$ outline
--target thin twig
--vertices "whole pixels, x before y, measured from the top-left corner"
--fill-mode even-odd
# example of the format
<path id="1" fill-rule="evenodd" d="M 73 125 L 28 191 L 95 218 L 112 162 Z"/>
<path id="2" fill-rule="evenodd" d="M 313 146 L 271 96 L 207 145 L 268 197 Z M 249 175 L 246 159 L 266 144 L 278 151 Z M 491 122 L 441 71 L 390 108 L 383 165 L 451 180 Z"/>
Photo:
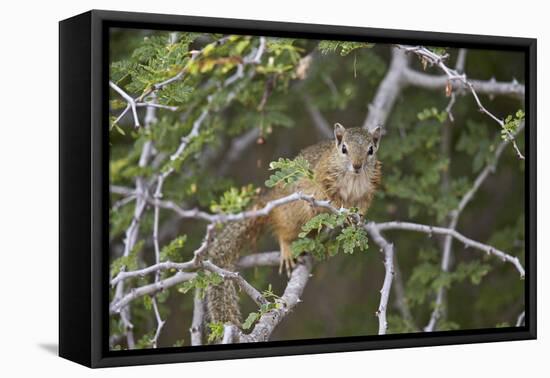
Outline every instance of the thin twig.
<path id="1" fill-rule="evenodd" d="M 494 172 L 501 156 L 509 142 L 508 138 L 499 144 L 495 150 L 494 156 L 482 171 L 477 176 L 472 186 L 464 195 L 461 199 L 456 209 L 450 212 L 450 220 L 448 226 L 449 229 L 455 230 L 457 226 L 459 218 L 465 208 L 471 201 L 481 186 L 489 176 L 490 174 Z M 441 316 L 442 307 L 446 293 L 446 289 L 442 287 L 437 291 L 434 309 L 431 314 L 429 322 L 424 328 L 425 333 L 434 331 L 438 321 Z M 453 235 L 447 235 L 444 240 L 443 251 L 441 263 L 441 268 L 442 272 L 448 272 L 451 264 L 452 244 Z M 515 135 L 521 132 L 524 127 L 524 123 L 521 123 Z"/>
<path id="2" fill-rule="evenodd" d="M 480 111 L 488 116 L 495 121 L 499 125 L 501 129 L 505 131 L 507 135 L 510 139 L 518 157 L 523 160 L 525 158 L 519 149 L 512 133 L 505 129 L 505 122 L 489 111 L 481 102 L 473 83 L 469 80 L 467 78 L 465 74 L 461 74 L 455 70 L 448 67 L 444 62 L 444 57 L 435 53 L 427 48 L 420 46 L 409 46 L 397 45 L 397 47 L 407 52 L 410 52 L 415 54 L 425 61 L 440 68 L 444 72 L 451 84 L 455 82 L 461 82 L 471 93 Z"/>
<path id="3" fill-rule="evenodd" d="M 123 97 L 132 111 L 134 121 L 134 125 L 136 129 L 137 128 L 140 127 L 140 123 L 139 118 L 137 114 L 137 108 L 135 100 L 112 81 L 109 81 L 109 86 L 114 89 L 117 93 Z M 117 121 L 121 119 L 123 115 L 127 112 L 126 108 L 117 119 Z"/>
<path id="4" fill-rule="evenodd" d="M 306 106 L 306 110 L 307 110 L 314 125 L 318 131 L 320 135 L 326 138 L 332 138 L 333 134 L 332 129 L 330 125 L 323 116 L 317 107 L 313 104 L 313 100 L 306 94 L 304 94 L 303 99 Z"/>
<path id="5" fill-rule="evenodd" d="M 386 314 L 387 307 L 394 274 L 393 265 L 394 248 L 393 243 L 388 243 L 386 239 L 382 236 L 378 227 L 374 222 L 370 222 L 364 227 L 369 233 L 374 242 L 375 242 L 380 246 L 381 250 L 384 254 L 384 261 L 385 273 L 383 285 L 380 292 L 381 294 L 380 303 L 376 314 L 379 320 L 379 326 L 378 335 L 385 335 L 388 328 Z"/>

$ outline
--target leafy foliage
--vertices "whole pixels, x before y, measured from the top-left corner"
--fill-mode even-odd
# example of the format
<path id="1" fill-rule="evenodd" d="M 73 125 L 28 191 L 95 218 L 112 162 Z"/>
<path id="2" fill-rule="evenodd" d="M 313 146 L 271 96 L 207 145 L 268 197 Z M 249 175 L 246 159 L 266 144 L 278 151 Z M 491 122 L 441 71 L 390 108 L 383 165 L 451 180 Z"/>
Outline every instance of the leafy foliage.
<path id="1" fill-rule="evenodd" d="M 357 209 L 351 209 L 351 213 L 346 213 L 342 212 L 337 214 L 329 213 L 322 213 L 317 215 L 304 224 L 297 240 L 291 244 L 293 256 L 297 257 L 303 253 L 309 252 L 315 257 L 320 260 L 333 256 L 342 251 L 346 254 L 352 254 L 356 251 L 365 252 L 368 248 L 368 238 L 365 229 L 360 225 L 356 224 L 351 215 L 357 213 Z M 339 230 L 339 234 L 326 238 L 327 233 L 334 230 Z"/>
<path id="2" fill-rule="evenodd" d="M 270 311 L 274 309 L 278 309 L 282 308 L 283 304 L 280 299 L 272 290 L 271 283 L 267 289 L 262 294 L 267 300 L 272 299 L 273 301 L 262 304 L 257 312 L 251 312 L 247 317 L 243 323 L 241 327 L 245 330 L 251 329 L 255 322 L 259 320 L 263 315 Z"/>
<path id="3" fill-rule="evenodd" d="M 240 190 L 233 187 L 224 193 L 218 202 L 212 202 L 210 208 L 212 212 L 219 213 L 236 213 L 241 211 L 245 209 L 251 202 L 255 195 L 256 191 L 252 185 L 248 185 L 240 188 Z"/>
<path id="4" fill-rule="evenodd" d="M 206 293 L 205 289 L 212 285 L 213 286 L 219 285 L 223 282 L 223 278 L 216 273 L 210 272 L 198 271 L 195 277 L 190 280 L 186 281 L 178 287 L 178 292 L 185 294 L 191 290 L 198 289 L 200 294 L 201 298 L 204 298 Z"/>
<path id="5" fill-rule="evenodd" d="M 143 248 L 144 242 L 140 240 L 134 247 L 127 256 L 122 256 L 115 260 L 111 262 L 111 276 L 113 277 L 117 275 L 122 269 L 129 270 L 133 270 L 137 269 L 138 265 L 138 254 L 141 250 Z"/>
<path id="6" fill-rule="evenodd" d="M 447 119 L 448 113 L 444 111 L 438 111 L 437 107 L 433 107 L 431 108 L 427 108 L 423 110 L 417 114 L 417 118 L 421 121 L 424 121 L 429 119 L 432 118 L 436 119 L 439 123 L 444 123 Z"/>
<path id="7" fill-rule="evenodd" d="M 410 305 L 415 306 L 424 304 L 429 296 L 441 288 L 449 289 L 453 284 L 462 282 L 468 279 L 472 285 L 479 285 L 484 276 L 491 270 L 489 265 L 476 260 L 468 262 L 460 262 L 452 272 L 443 272 L 439 266 L 439 262 L 436 258 L 437 254 L 434 249 L 430 249 L 421 251 L 420 258 L 422 262 L 415 267 L 407 283 L 407 298 Z"/>
<path id="8" fill-rule="evenodd" d="M 313 173 L 307 160 L 300 156 L 299 156 L 293 160 L 284 158 L 281 158 L 277 161 L 271 162 L 269 168 L 271 170 L 276 170 L 265 183 L 266 186 L 270 188 L 274 187 L 278 185 L 286 186 L 296 182 L 297 181 L 302 178 L 313 179 Z"/>
<path id="9" fill-rule="evenodd" d="M 182 260 L 181 251 L 184 247 L 187 240 L 187 235 L 182 235 L 174 239 L 168 244 L 163 247 L 160 252 L 160 259 L 163 261 L 168 260 L 177 262 Z"/>
<path id="10" fill-rule="evenodd" d="M 151 348 L 152 346 L 152 341 L 154 337 L 154 332 L 150 332 L 142 335 L 142 336 L 136 343 L 135 348 L 138 349 L 144 349 Z"/>
<path id="11" fill-rule="evenodd" d="M 330 41 L 326 40 L 319 43 L 318 48 L 323 54 L 334 53 L 339 52 L 341 56 L 345 56 L 349 54 L 353 51 L 357 49 L 364 48 L 371 48 L 375 45 L 371 43 L 359 42 L 337 41 Z"/>
<path id="12" fill-rule="evenodd" d="M 208 343 L 212 343 L 221 340 L 223 336 L 224 332 L 224 324 L 221 322 L 212 322 L 208 324 L 209 331 L 208 336 L 208 340 L 207 338 Z"/>
<path id="13" fill-rule="evenodd" d="M 508 115 L 504 121 L 504 125 L 501 134 L 503 140 L 511 140 L 513 135 L 516 133 L 521 123 L 525 117 L 525 113 L 521 109 L 516 112 L 514 116 Z"/>

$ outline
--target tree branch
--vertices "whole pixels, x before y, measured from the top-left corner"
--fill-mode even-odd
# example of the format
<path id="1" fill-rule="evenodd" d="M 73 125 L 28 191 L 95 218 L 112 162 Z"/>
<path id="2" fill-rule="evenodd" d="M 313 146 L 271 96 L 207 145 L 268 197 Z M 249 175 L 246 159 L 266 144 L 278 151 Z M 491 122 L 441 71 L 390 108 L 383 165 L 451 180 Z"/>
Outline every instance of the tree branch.
<path id="1" fill-rule="evenodd" d="M 202 339 L 204 318 L 205 308 L 203 300 L 199 289 L 195 289 L 194 299 L 193 312 L 192 324 L 190 329 L 191 341 L 191 345 L 195 346 L 198 345 L 202 345 Z"/>
<path id="2" fill-rule="evenodd" d="M 229 168 L 242 154 L 246 150 L 253 144 L 254 144 L 260 135 L 260 128 L 252 128 L 245 133 L 233 139 L 222 162 L 218 171 L 222 174 L 225 174 Z"/>
<path id="3" fill-rule="evenodd" d="M 121 119 L 124 114 L 128 111 L 128 106 L 132 111 L 134 122 L 134 127 L 136 128 L 140 127 L 140 123 L 139 118 L 137 114 L 136 103 L 133 98 L 124 91 L 113 82 L 109 80 L 109 86 L 117 92 L 127 103 L 128 104 L 126 108 L 117 119 L 117 121 Z"/>
<path id="4" fill-rule="evenodd" d="M 495 171 L 499 160 L 504 150 L 509 143 L 508 139 L 501 142 L 497 147 L 492 161 L 479 173 L 472 186 L 465 194 L 460 201 L 457 208 L 450 212 L 450 220 L 448 226 L 449 229 L 455 230 L 460 216 L 465 207 L 470 203 L 481 186 L 485 181 L 489 175 Z M 429 322 L 424 329 L 425 332 L 433 332 L 441 315 L 441 307 L 445 298 L 446 292 L 446 288 L 442 287 L 437 290 L 435 305 L 434 309 L 431 314 Z M 441 269 L 444 273 L 449 271 L 452 251 L 452 235 L 447 235 L 444 240 L 443 253 L 441 263 Z M 523 122 L 519 127 L 514 137 L 525 128 Z"/>
<path id="5" fill-rule="evenodd" d="M 474 86 L 472 82 L 466 78 L 466 75 L 458 73 L 457 71 L 446 66 L 444 62 L 445 57 L 441 56 L 422 46 L 409 46 L 397 45 L 397 47 L 407 52 L 411 52 L 420 57 L 423 61 L 440 68 L 444 72 L 447 77 L 448 81 L 451 85 L 458 82 L 465 86 L 471 93 L 480 111 L 494 120 L 506 133 L 511 140 L 517 155 L 521 160 L 525 159 L 523 155 L 520 151 L 512 134 L 506 130 L 504 121 L 496 116 L 488 110 L 486 108 L 481 102 Z"/>
<path id="6" fill-rule="evenodd" d="M 429 235 L 435 234 L 450 235 L 454 238 L 463 243 L 465 247 L 471 247 L 497 257 L 503 261 L 513 264 L 520 275 L 521 280 L 525 277 L 525 272 L 518 258 L 510 255 L 491 246 L 478 242 L 466 237 L 460 233 L 453 229 L 407 222 L 392 221 L 392 222 L 377 223 L 377 226 L 380 231 L 389 230 L 405 230 L 425 233 Z"/>
<path id="7" fill-rule="evenodd" d="M 489 80 L 469 80 L 474 90 L 479 94 L 506 96 L 522 100 L 525 94 L 525 87 L 516 81 L 506 82 L 499 82 L 493 79 Z M 407 83 L 409 85 L 430 90 L 444 90 L 450 78 L 446 75 L 437 76 L 417 71 L 408 67 L 403 72 L 403 76 Z M 453 89 L 458 92 L 465 91 L 469 88 L 461 81 L 454 80 L 453 83 Z"/>
<path id="8" fill-rule="evenodd" d="M 516 327 L 520 327 L 525 325 L 525 311 L 523 311 L 518 317 L 515 325 Z"/>
<path id="9" fill-rule="evenodd" d="M 280 308 L 275 308 L 268 311 L 262 315 L 251 332 L 248 334 L 244 334 L 237 329 L 237 335 L 233 337 L 238 342 L 245 343 L 254 342 L 267 341 L 277 326 L 292 310 L 301 301 L 300 298 L 309 279 L 313 263 L 310 256 L 305 256 L 300 259 L 291 273 L 290 278 L 283 294 L 277 302 L 281 304 Z"/>
<path id="10" fill-rule="evenodd" d="M 327 138 L 333 138 L 333 133 L 331 125 L 328 123 L 319 110 L 313 103 L 312 99 L 306 94 L 304 94 L 303 99 L 306 106 L 306 110 L 307 110 L 314 125 L 318 131 L 321 136 Z"/>
<path id="11" fill-rule="evenodd" d="M 386 312 L 393 279 L 394 273 L 393 267 L 394 249 L 393 243 L 388 243 L 386 239 L 382 236 L 378 227 L 374 222 L 370 222 L 365 225 L 365 228 L 373 240 L 375 242 L 379 245 L 384 254 L 385 277 L 382 288 L 380 292 L 381 294 L 380 303 L 376 314 L 379 320 L 379 328 L 378 335 L 385 335 L 388 327 L 386 316 Z"/>
<path id="12" fill-rule="evenodd" d="M 235 221 L 239 221 L 251 218 L 266 216 L 275 208 L 281 206 L 300 200 L 305 201 L 316 207 L 324 208 L 332 212 L 340 212 L 329 203 L 331 202 L 324 200 L 317 200 L 311 195 L 305 194 L 301 192 L 296 192 L 289 195 L 267 202 L 263 208 L 254 210 L 250 210 L 233 214 L 212 214 L 196 209 L 186 210 L 171 201 L 162 201 L 146 198 L 147 201 L 153 205 L 157 205 L 162 208 L 172 210 L 182 218 L 199 219 L 213 223 L 223 223 Z"/>
<path id="13" fill-rule="evenodd" d="M 120 300 L 111 302 L 110 309 L 110 314 L 120 313 L 129 303 L 136 299 L 145 295 L 151 295 L 181 283 L 195 278 L 196 273 L 181 272 L 181 271 L 166 279 L 136 288 L 131 289 L 130 292 L 123 296 Z"/>
<path id="14" fill-rule="evenodd" d="M 384 78 L 379 86 L 372 102 L 368 107 L 368 114 L 362 127 L 368 130 L 374 130 L 377 126 L 381 126 L 385 125 L 388 116 L 404 84 L 403 77 L 403 73 L 408 64 L 408 58 L 404 52 L 396 48 L 392 48 L 392 60 L 389 68 Z"/>
<path id="15" fill-rule="evenodd" d="M 272 252 L 268 252 L 258 253 L 242 256 L 236 263 L 237 270 L 255 267 L 278 267 L 280 263 L 280 251 L 274 251 Z"/>

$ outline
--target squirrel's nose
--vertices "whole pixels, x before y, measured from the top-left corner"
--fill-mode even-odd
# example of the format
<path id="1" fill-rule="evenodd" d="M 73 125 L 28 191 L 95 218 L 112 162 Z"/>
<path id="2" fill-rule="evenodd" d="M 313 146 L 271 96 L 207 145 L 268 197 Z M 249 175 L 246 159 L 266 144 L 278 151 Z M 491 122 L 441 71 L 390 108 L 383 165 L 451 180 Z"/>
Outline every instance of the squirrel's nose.
<path id="1" fill-rule="evenodd" d="M 357 172 L 361 169 L 362 165 L 361 163 L 353 163 L 353 167 L 356 172 Z"/>

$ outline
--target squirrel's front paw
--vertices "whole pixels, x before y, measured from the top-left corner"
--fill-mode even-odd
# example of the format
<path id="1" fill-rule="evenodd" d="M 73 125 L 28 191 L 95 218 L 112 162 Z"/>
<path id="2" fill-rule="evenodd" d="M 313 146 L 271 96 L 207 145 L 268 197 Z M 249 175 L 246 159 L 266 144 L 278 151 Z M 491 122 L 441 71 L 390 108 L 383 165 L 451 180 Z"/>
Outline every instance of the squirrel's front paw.
<path id="1" fill-rule="evenodd" d="M 279 273 L 280 275 L 283 271 L 283 267 L 286 272 L 289 277 L 291 272 L 295 266 L 295 262 L 291 252 L 290 248 L 282 248 L 281 251 L 280 263 L 279 268 Z"/>

